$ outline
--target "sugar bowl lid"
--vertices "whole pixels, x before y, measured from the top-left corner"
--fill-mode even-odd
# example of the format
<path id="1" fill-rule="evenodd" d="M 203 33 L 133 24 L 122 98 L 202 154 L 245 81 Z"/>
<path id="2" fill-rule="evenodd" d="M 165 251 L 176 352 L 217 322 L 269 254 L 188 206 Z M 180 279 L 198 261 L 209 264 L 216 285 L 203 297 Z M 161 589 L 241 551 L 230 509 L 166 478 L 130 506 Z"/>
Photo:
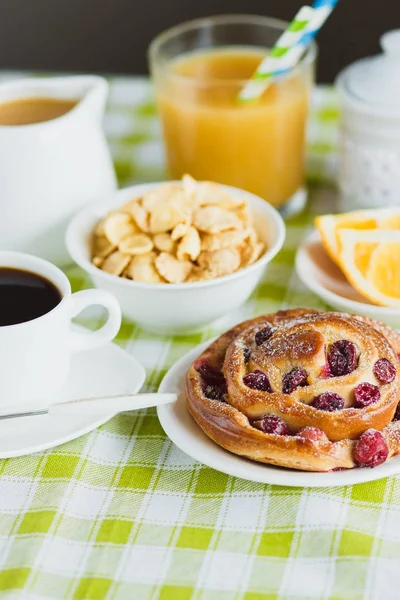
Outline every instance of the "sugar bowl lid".
<path id="1" fill-rule="evenodd" d="M 358 107 L 379 114 L 393 115 L 400 114 L 400 29 L 387 32 L 381 37 L 380 42 L 383 52 L 376 56 L 359 60 L 343 70 L 338 76 L 337 83 L 339 91 L 348 99 L 357 103 Z"/>

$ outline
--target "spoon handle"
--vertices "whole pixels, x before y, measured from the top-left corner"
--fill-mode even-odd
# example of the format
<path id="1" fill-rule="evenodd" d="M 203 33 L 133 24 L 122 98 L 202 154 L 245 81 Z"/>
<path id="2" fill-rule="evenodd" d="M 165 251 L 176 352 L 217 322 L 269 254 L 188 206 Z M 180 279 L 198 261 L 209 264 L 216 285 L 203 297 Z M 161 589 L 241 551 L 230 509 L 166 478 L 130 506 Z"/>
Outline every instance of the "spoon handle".
<path id="1" fill-rule="evenodd" d="M 120 412 L 129 411 L 151 407 L 174 402 L 177 398 L 177 394 L 173 393 L 138 393 L 140 394 L 109 396 L 93 398 L 85 398 L 54 404 L 48 408 L 49 415 L 81 416 L 92 415 L 116 414 Z"/>

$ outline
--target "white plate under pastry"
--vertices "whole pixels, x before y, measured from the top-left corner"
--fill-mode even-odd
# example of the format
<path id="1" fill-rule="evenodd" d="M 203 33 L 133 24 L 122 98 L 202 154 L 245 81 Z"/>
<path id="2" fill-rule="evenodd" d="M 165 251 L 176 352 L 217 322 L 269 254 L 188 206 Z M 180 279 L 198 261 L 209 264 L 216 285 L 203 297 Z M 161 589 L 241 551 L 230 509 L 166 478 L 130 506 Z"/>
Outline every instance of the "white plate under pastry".
<path id="1" fill-rule="evenodd" d="M 200 462 L 221 472 L 247 480 L 269 484 L 300 487 L 328 487 L 349 485 L 377 480 L 400 472 L 400 455 L 392 458 L 386 462 L 374 468 L 357 468 L 341 471 L 321 473 L 300 471 L 256 462 L 231 453 L 219 446 L 206 436 L 191 416 L 187 408 L 185 397 L 185 378 L 187 371 L 193 362 L 211 342 L 207 341 L 194 349 L 178 361 L 166 374 L 159 388 L 159 392 L 167 392 L 176 391 L 179 399 L 174 403 L 157 407 L 158 416 L 164 430 L 171 440 L 185 453 Z"/>
<path id="2" fill-rule="evenodd" d="M 57 394 L 57 401 L 65 401 L 81 398 L 121 394 L 133 394 L 139 391 L 145 379 L 145 369 L 134 359 L 116 345 L 109 343 L 102 347 L 89 351 L 81 352 L 72 356 L 71 372 L 64 386 Z M 108 412 L 104 414 L 84 414 L 78 417 L 59 415 L 43 415 L 0 420 L 0 459 L 25 455 L 51 448 L 72 440 L 91 431 L 109 420 L 115 413 Z"/>
<path id="3" fill-rule="evenodd" d="M 347 280 L 342 272 L 333 262 L 327 254 L 322 245 L 318 231 L 313 229 L 311 233 L 306 237 L 297 251 L 296 260 L 296 270 L 299 277 L 306 287 L 318 296 L 330 306 L 342 312 L 364 315 L 385 322 L 394 327 L 400 327 L 400 310 L 396 308 L 380 306 L 371 303 L 358 292 Z"/>

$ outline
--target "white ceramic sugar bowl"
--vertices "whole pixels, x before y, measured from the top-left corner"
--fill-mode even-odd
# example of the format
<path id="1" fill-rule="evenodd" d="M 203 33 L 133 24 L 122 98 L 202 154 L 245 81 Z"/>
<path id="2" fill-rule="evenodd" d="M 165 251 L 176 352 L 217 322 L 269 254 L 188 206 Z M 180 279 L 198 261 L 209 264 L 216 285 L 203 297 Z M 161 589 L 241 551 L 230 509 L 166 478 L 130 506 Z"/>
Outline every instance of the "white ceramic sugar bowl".
<path id="1" fill-rule="evenodd" d="M 340 210 L 345 211 L 366 208 L 375 208 L 393 205 L 400 205 L 400 30 L 395 30 L 382 35 L 381 42 L 383 54 L 363 59 L 352 64 L 339 74 L 337 83 L 341 104 L 341 127 L 339 161 Z"/>

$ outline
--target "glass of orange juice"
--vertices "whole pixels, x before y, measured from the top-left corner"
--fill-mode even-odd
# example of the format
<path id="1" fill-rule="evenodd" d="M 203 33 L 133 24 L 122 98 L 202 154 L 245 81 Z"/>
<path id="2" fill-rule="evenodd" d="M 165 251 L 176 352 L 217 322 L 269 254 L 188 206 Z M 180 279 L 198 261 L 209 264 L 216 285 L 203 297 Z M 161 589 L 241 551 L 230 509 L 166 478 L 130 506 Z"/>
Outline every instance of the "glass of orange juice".
<path id="1" fill-rule="evenodd" d="M 174 180 L 187 173 L 199 180 L 210 180 L 238 187 L 259 195 L 275 206 L 289 210 L 304 203 L 305 134 L 310 92 L 314 79 L 316 46 L 312 45 L 296 68 L 287 75 L 275 78 L 259 100 L 242 104 L 237 99 L 240 91 L 288 24 L 268 17 L 245 15 L 228 15 L 195 20 L 175 27 L 162 33 L 151 43 L 149 51 L 150 65 L 155 87 L 158 108 L 162 123 L 169 173 Z"/>

